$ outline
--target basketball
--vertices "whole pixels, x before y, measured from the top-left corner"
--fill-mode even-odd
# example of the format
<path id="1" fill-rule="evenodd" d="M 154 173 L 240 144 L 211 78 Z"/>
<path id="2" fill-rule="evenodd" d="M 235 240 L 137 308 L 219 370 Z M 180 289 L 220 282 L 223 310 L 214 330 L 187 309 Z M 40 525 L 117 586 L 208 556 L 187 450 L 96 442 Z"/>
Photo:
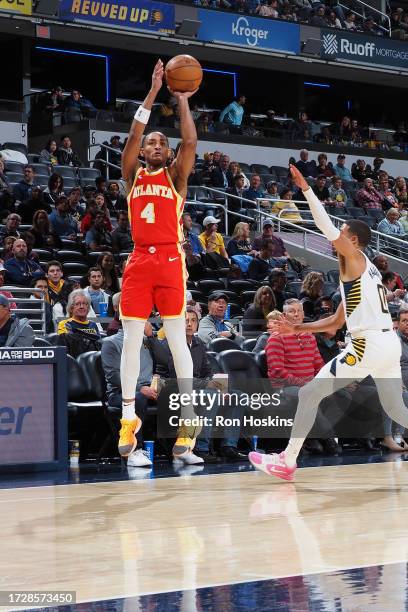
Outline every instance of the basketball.
<path id="1" fill-rule="evenodd" d="M 200 63 L 193 57 L 189 55 L 177 55 L 168 62 L 165 68 L 165 76 L 167 84 L 172 91 L 183 92 L 191 92 L 196 90 L 201 84 L 203 76 L 203 72 Z"/>

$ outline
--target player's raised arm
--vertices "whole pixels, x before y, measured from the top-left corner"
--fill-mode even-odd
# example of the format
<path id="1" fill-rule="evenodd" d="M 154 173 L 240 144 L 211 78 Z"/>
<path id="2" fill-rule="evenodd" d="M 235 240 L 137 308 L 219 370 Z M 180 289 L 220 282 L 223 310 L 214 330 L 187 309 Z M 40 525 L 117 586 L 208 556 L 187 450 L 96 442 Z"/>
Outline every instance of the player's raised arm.
<path id="1" fill-rule="evenodd" d="M 129 132 L 127 143 L 122 154 L 122 176 L 127 184 L 128 192 L 131 189 L 135 173 L 140 165 L 138 158 L 140 152 L 142 135 L 149 120 L 150 114 L 153 104 L 162 85 L 164 71 L 163 62 L 159 59 L 156 64 L 153 72 L 151 88 L 142 105 L 137 110 Z"/>
<path id="2" fill-rule="evenodd" d="M 189 98 L 197 92 L 171 92 L 177 99 L 179 109 L 180 119 L 181 144 L 177 156 L 170 169 L 172 179 L 179 194 L 184 198 L 187 193 L 187 180 L 195 164 L 195 160 L 197 141 L 197 134 L 194 122 L 189 106 Z"/>
<path id="3" fill-rule="evenodd" d="M 328 317 L 316 321 L 299 324 L 293 324 L 284 316 L 277 320 L 277 326 L 281 334 L 287 335 L 305 332 L 317 333 L 326 332 L 334 332 L 342 328 L 345 322 L 345 315 L 343 303 L 340 303 L 335 313 Z"/>
<path id="4" fill-rule="evenodd" d="M 325 209 L 323 204 L 319 200 L 312 190 L 299 170 L 294 165 L 290 165 L 290 171 L 295 183 L 302 191 L 309 205 L 309 207 L 316 225 L 330 242 L 332 242 L 337 252 L 346 257 L 358 256 L 359 251 L 349 238 L 342 233 L 335 227 Z"/>

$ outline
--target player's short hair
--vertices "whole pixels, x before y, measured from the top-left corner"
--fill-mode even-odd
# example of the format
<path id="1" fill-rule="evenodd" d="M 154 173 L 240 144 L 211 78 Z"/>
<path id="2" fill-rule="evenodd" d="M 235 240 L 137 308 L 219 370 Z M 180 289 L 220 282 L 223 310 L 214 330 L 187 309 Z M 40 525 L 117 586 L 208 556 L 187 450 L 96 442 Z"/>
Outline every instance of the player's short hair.
<path id="1" fill-rule="evenodd" d="M 359 245 L 364 248 L 370 244 L 371 240 L 371 230 L 369 226 L 365 222 L 358 219 L 351 219 L 346 222 L 346 224 L 349 229 L 351 234 L 357 236 Z"/>
<path id="2" fill-rule="evenodd" d="M 164 137 L 167 143 L 167 146 L 169 146 L 169 142 L 167 136 L 161 132 L 156 130 L 154 130 L 144 135 L 142 139 L 141 147 L 143 148 L 146 140 L 151 134 L 157 133 Z"/>

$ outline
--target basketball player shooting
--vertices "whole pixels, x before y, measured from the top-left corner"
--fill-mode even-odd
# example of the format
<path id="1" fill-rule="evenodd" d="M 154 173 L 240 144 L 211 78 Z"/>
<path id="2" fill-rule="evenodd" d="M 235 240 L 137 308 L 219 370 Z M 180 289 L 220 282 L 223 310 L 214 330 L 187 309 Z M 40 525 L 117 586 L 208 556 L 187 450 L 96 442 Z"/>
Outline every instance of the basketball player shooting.
<path id="1" fill-rule="evenodd" d="M 342 352 L 323 367 L 314 379 L 299 390 L 299 401 L 290 439 L 286 450 L 279 454 L 265 455 L 253 452 L 248 455 L 253 466 L 268 474 L 289 481 L 294 479 L 297 457 L 308 434 L 314 423 L 321 400 L 354 381 L 360 381 L 369 376 L 373 377 L 383 409 L 393 421 L 408 429 L 408 412 L 403 402 L 400 359 L 401 349 L 399 338 L 394 332 L 380 273 L 362 251 L 371 241 L 371 229 L 361 220 L 349 220 L 339 229 L 335 227 L 323 206 L 296 167 L 292 165 L 290 170 L 295 183 L 303 192 L 317 226 L 333 245 L 338 253 L 342 302 L 333 316 L 315 322 L 294 325 L 282 318 L 279 324 L 280 332 L 286 334 L 297 334 L 308 331 L 314 333 L 340 329 L 345 323 L 352 339 Z"/>
<path id="2" fill-rule="evenodd" d="M 180 393 L 191 393 L 193 374 L 192 358 L 186 342 L 185 323 L 186 269 L 181 244 L 183 240 L 181 216 L 187 191 L 187 180 L 195 162 L 197 135 L 187 100 L 196 92 L 170 92 L 177 100 L 180 116 L 181 144 L 176 158 L 167 169 L 166 165 L 170 152 L 167 137 L 158 131 L 148 133 L 142 138 L 154 102 L 163 82 L 164 69 L 162 61 L 158 60 L 153 71 L 151 88 L 142 105 L 137 110 L 122 157 L 122 175 L 126 182 L 128 193 L 128 205 L 132 236 L 135 246 L 124 271 L 121 298 L 120 309 L 124 332 L 124 341 L 121 361 L 122 413 L 119 447 L 120 454 L 125 457 L 130 455 L 136 447 L 136 435 L 141 426 L 141 421 L 135 412 L 135 391 L 140 369 L 140 355 L 145 325 L 154 305 L 158 308 L 175 365 Z M 191 462 L 197 428 L 181 426 L 172 454 L 187 463 Z M 144 158 L 145 167 L 138 161 L 139 155 Z M 186 408 L 184 415 L 193 416 Z"/>

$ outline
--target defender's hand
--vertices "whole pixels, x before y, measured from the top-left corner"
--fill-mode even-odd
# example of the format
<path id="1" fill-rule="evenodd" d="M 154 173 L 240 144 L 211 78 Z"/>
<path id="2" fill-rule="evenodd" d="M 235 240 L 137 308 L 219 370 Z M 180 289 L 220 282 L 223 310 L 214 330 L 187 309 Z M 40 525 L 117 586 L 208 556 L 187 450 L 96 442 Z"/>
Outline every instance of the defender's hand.
<path id="1" fill-rule="evenodd" d="M 161 89 L 163 82 L 164 71 L 164 67 L 163 63 L 161 59 L 160 58 L 157 62 L 153 71 L 152 78 L 152 89 L 156 91 L 157 92 Z"/>
<path id="2" fill-rule="evenodd" d="M 289 321 L 284 314 L 278 320 L 277 318 L 275 322 L 277 329 L 278 333 L 282 335 L 291 335 L 296 333 L 296 330 L 294 324 Z"/>
<path id="3" fill-rule="evenodd" d="M 310 188 L 307 182 L 301 173 L 297 168 L 297 167 L 291 164 L 289 168 L 290 170 L 291 175 L 295 183 L 302 191 L 305 191 Z"/>

